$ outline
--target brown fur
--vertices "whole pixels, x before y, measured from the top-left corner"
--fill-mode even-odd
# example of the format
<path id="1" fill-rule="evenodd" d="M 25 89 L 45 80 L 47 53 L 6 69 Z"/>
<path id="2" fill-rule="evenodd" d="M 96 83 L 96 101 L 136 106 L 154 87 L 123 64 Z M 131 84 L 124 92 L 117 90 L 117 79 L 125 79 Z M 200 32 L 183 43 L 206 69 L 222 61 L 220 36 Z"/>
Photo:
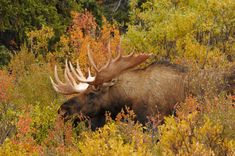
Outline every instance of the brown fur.
<path id="1" fill-rule="evenodd" d="M 108 87 L 106 86 L 102 86 L 96 90 L 91 86 L 84 92 L 65 102 L 61 107 L 59 111 L 59 114 L 63 115 L 64 118 L 70 117 L 72 115 L 80 113 L 84 115 L 89 117 L 97 122 L 94 125 L 93 129 L 103 125 L 103 121 L 105 113 L 105 111 L 110 111 L 113 118 L 120 112 L 123 107 L 127 106 L 131 108 L 136 114 L 137 120 L 143 124 L 147 122 L 147 117 L 155 116 L 156 114 L 160 113 L 161 117 L 171 114 L 174 108 L 174 105 L 178 102 L 182 102 L 185 98 L 185 91 L 184 80 L 185 72 L 184 68 L 165 63 L 155 63 L 143 69 L 131 70 L 125 72 L 120 75 L 114 79 L 115 83 L 114 85 Z"/>

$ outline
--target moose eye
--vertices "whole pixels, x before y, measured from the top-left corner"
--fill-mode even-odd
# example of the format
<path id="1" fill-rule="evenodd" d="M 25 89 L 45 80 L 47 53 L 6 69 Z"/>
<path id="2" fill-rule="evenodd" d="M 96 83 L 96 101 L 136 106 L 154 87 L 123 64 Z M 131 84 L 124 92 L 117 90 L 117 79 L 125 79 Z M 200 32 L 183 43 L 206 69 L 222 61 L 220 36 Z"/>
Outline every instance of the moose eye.
<path id="1" fill-rule="evenodd" d="M 92 92 L 88 94 L 88 99 L 91 100 L 95 98 L 96 96 L 97 95 L 93 92 Z"/>

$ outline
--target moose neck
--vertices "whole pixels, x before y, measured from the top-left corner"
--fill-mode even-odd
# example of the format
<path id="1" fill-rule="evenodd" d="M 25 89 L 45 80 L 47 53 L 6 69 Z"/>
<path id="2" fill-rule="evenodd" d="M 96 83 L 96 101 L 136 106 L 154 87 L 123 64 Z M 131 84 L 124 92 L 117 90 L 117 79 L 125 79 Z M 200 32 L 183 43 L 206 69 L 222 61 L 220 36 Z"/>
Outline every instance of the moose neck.
<path id="1" fill-rule="evenodd" d="M 135 72 L 129 71 L 126 72 L 118 76 L 115 84 L 109 88 L 108 95 L 109 99 L 103 106 L 105 110 L 111 112 L 111 115 L 115 116 L 116 115 L 123 109 L 126 107 L 128 107 L 132 109 L 134 99 L 136 98 L 135 96 L 139 94 L 136 94 L 136 86 L 138 89 L 138 86 L 134 85 L 133 84 L 133 79 L 135 78 L 131 77 L 135 75 Z M 135 82 L 138 80 L 134 80 Z"/>

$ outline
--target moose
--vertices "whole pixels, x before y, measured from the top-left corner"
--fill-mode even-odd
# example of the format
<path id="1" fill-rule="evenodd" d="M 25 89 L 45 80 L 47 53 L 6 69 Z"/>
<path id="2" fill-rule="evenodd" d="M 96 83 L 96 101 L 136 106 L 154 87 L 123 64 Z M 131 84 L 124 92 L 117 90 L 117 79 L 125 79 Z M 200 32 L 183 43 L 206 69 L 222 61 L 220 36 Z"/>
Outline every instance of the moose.
<path id="1" fill-rule="evenodd" d="M 65 65 L 64 76 L 65 82 L 62 82 L 59 78 L 56 65 L 54 70 L 55 81 L 50 77 L 52 85 L 56 92 L 66 95 L 76 94 L 75 96 L 63 103 L 57 113 L 66 121 L 70 119 L 72 115 L 81 114 L 91 120 L 91 127 L 93 130 L 104 125 L 105 121 L 105 112 L 110 112 L 112 118 L 115 118 L 118 113 L 126 106 L 132 109 L 136 115 L 136 119 L 141 123 L 144 124 L 148 121 L 148 117 L 154 116 L 160 114 L 162 120 L 164 116 L 172 114 L 176 103 L 184 101 L 185 97 L 185 89 L 184 80 L 185 72 L 184 68 L 181 68 L 168 63 L 154 63 L 144 68 L 136 69 L 133 68 L 147 60 L 151 56 L 148 54 L 141 54 L 135 55 L 132 53 L 129 55 L 123 56 L 120 50 L 114 59 L 109 49 L 108 52 L 108 60 L 105 65 L 98 69 L 92 56 L 92 55 L 89 45 L 87 50 L 89 62 L 93 67 L 95 72 L 95 76 L 91 76 L 91 72 L 88 68 L 88 77 L 84 76 L 78 62 L 76 69 L 71 62 L 65 61 Z"/>

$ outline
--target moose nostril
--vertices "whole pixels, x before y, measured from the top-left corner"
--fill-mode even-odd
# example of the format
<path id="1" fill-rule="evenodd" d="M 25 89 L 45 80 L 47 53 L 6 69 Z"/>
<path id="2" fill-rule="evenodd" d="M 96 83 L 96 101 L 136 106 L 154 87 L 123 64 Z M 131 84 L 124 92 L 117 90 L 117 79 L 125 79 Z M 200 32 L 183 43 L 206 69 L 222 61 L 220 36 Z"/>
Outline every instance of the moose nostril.
<path id="1" fill-rule="evenodd" d="M 61 112 L 61 108 L 59 108 L 57 112 L 59 115 Z"/>
<path id="2" fill-rule="evenodd" d="M 62 117 L 66 117 L 67 115 L 66 111 L 65 113 L 64 111 L 61 115 Z"/>
<path id="3" fill-rule="evenodd" d="M 66 117 L 68 113 L 67 112 L 60 109 L 59 108 L 58 113 L 59 115 L 64 118 L 65 117 Z"/>

